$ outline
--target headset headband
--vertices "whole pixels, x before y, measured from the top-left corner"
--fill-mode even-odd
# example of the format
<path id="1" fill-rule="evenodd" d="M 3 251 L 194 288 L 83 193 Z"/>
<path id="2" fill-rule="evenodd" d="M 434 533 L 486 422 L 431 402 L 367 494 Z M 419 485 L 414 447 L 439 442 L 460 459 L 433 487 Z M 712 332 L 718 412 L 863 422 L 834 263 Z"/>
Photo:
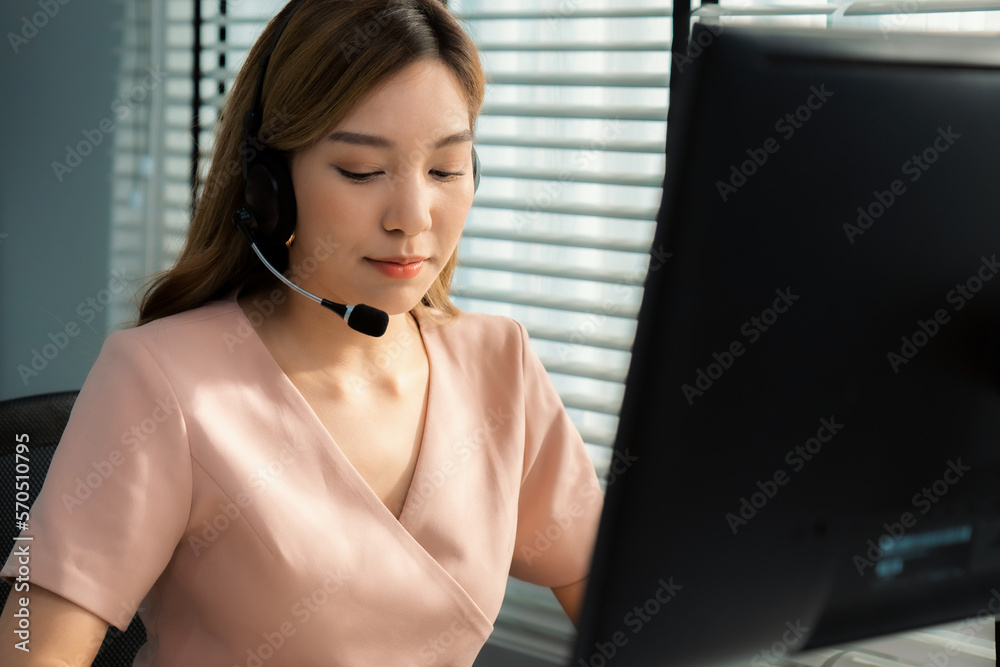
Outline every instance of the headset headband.
<path id="1" fill-rule="evenodd" d="M 299 8 L 304 4 L 305 0 L 298 0 L 279 27 L 271 45 L 260 61 L 258 78 L 250 109 L 244 116 L 244 129 L 248 140 L 252 139 L 256 140 L 257 136 L 262 124 L 262 116 L 261 101 L 264 82 L 270 58 L 277 46 L 281 36 L 290 21 Z"/>

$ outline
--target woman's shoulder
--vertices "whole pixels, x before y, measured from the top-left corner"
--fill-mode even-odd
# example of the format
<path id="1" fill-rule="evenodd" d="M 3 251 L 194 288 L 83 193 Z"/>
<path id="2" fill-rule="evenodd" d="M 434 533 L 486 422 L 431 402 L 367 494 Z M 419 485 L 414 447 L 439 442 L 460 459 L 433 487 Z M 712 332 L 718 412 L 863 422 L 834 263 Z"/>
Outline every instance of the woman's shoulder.
<path id="1" fill-rule="evenodd" d="M 104 344 L 105 348 L 137 351 L 141 348 L 155 358 L 166 356 L 173 358 L 181 358 L 195 354 L 199 356 L 211 355 L 224 351 L 233 352 L 236 346 L 255 332 L 235 300 L 227 298 L 210 302 L 196 308 L 160 318 L 136 327 L 116 331 L 109 335 Z"/>
<path id="2" fill-rule="evenodd" d="M 142 325 L 129 329 L 129 331 L 144 333 L 149 336 L 158 331 L 169 331 L 181 328 L 202 328 L 209 327 L 214 323 L 218 324 L 220 320 L 227 320 L 231 321 L 242 312 L 238 304 L 234 293 L 208 302 L 198 307 L 162 317 Z"/>

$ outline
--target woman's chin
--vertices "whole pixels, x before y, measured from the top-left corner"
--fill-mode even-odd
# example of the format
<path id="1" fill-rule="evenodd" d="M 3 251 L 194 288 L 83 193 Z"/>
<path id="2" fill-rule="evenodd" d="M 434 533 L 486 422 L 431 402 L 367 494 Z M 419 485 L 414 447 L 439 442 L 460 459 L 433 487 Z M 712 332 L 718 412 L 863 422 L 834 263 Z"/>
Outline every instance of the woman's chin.
<path id="1" fill-rule="evenodd" d="M 375 299 L 365 302 L 369 306 L 384 311 L 390 318 L 407 314 L 419 306 L 422 300 L 423 292 L 419 296 L 408 298 L 387 298 Z"/>

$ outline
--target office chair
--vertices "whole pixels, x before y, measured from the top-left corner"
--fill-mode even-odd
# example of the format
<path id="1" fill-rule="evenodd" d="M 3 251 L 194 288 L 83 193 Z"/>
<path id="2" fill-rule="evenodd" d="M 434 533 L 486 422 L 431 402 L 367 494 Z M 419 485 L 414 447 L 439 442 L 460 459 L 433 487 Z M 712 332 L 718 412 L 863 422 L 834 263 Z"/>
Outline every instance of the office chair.
<path id="1" fill-rule="evenodd" d="M 0 564 L 5 561 L 14 544 L 13 538 L 20 532 L 13 521 L 15 506 L 15 455 L 18 435 L 26 433 L 29 437 L 30 476 L 29 507 L 34 501 L 40 488 L 77 396 L 77 390 L 18 398 L 0 402 L 0 518 Z M 130 667 L 137 652 L 146 641 L 146 630 L 137 614 L 124 634 L 111 625 L 93 663 L 93 667 Z M 0 581 L 0 609 L 4 605 L 12 587 L 5 581 Z"/>

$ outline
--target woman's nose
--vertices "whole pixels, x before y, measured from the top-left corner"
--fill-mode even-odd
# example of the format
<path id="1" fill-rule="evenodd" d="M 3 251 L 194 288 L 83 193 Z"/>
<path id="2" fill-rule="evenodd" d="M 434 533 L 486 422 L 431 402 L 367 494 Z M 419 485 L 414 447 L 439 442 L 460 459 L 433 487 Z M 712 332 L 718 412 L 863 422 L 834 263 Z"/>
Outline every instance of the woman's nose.
<path id="1" fill-rule="evenodd" d="M 389 205 L 383 218 L 382 226 L 387 231 L 400 231 L 409 237 L 431 229 L 432 224 L 431 208 L 433 197 L 433 186 L 426 174 L 411 169 L 402 171 L 390 181 Z"/>

